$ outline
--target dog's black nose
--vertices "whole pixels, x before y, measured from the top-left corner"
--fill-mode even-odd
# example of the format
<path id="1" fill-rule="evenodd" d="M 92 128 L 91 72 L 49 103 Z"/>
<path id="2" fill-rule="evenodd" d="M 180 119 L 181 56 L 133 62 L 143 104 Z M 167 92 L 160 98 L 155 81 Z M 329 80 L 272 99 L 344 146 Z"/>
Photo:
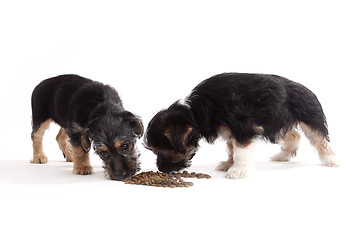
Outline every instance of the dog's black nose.
<path id="1" fill-rule="evenodd" d="M 110 179 L 113 180 L 120 181 L 124 179 L 124 177 L 125 179 L 124 174 L 119 174 L 121 175 L 110 175 Z"/>
<path id="2" fill-rule="evenodd" d="M 120 181 L 131 177 L 135 175 L 136 171 L 124 171 L 124 172 L 112 174 L 110 175 L 110 179 L 113 180 Z"/>

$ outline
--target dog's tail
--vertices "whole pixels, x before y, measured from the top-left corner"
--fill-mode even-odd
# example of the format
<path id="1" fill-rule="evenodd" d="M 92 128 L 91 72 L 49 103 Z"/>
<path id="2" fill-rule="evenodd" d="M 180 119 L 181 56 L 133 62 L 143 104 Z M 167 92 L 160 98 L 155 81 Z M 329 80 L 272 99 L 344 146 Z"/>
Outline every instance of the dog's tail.
<path id="1" fill-rule="evenodd" d="M 304 86 L 294 82 L 288 83 L 288 108 L 291 113 L 296 120 L 302 126 L 306 125 L 310 127 L 313 131 L 319 134 L 329 142 L 329 136 L 326 118 L 321 105 L 318 99 L 315 94 Z"/>

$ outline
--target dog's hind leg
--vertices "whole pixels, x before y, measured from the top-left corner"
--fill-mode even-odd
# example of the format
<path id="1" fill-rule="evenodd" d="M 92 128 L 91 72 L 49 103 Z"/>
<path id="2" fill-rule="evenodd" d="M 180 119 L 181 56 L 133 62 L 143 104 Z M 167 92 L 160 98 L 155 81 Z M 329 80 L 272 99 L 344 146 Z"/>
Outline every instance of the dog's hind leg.
<path id="1" fill-rule="evenodd" d="M 235 140 L 232 141 L 233 145 L 234 152 L 233 161 L 234 162 L 227 172 L 227 178 L 232 179 L 237 179 L 246 178 L 248 175 L 250 170 L 254 167 L 254 163 L 253 154 L 255 151 L 254 146 L 255 148 L 255 144 L 252 138 L 248 142 L 241 144 L 240 144 Z"/>
<path id="2" fill-rule="evenodd" d="M 67 134 L 65 129 L 63 128 L 61 128 L 57 136 L 56 135 L 56 139 L 58 143 L 59 147 L 63 154 L 67 162 L 72 162 L 71 150 L 71 146 L 70 142 L 69 137 Z"/>
<path id="3" fill-rule="evenodd" d="M 230 167 L 234 164 L 234 155 L 233 140 L 229 139 L 228 139 L 226 143 L 227 143 L 227 148 L 228 160 L 226 161 L 221 162 L 217 167 L 216 170 L 221 171 L 228 171 Z"/>
<path id="4" fill-rule="evenodd" d="M 33 129 L 31 136 L 33 143 L 33 159 L 29 162 L 37 164 L 43 164 L 48 162 L 48 159 L 45 154 L 43 150 L 43 143 L 42 145 L 43 137 L 45 132 L 48 128 L 50 124 L 50 119 L 47 120 L 41 123 L 39 127 Z"/>
<path id="5" fill-rule="evenodd" d="M 90 163 L 89 154 L 89 153 L 84 152 L 81 146 L 78 146 L 72 145 L 71 149 L 72 158 L 74 165 L 73 169 L 73 173 L 81 175 L 85 175 L 90 174 L 93 172 L 93 169 Z"/>
<path id="6" fill-rule="evenodd" d="M 280 141 L 282 146 L 281 147 L 281 152 L 275 155 L 270 159 L 273 161 L 284 162 L 289 161 L 291 157 L 295 156 L 298 149 L 301 136 L 300 133 L 293 129 L 293 130 L 290 131 L 286 133 Z"/>
<path id="7" fill-rule="evenodd" d="M 327 140 L 326 136 L 322 135 L 320 132 L 313 129 L 308 125 L 304 123 L 300 123 L 301 128 L 303 131 L 305 135 L 309 140 L 311 144 L 315 147 L 318 153 L 319 157 L 321 161 L 325 166 L 334 167 L 339 166 L 339 165 L 335 157 L 335 156 L 330 147 L 329 141 Z"/>

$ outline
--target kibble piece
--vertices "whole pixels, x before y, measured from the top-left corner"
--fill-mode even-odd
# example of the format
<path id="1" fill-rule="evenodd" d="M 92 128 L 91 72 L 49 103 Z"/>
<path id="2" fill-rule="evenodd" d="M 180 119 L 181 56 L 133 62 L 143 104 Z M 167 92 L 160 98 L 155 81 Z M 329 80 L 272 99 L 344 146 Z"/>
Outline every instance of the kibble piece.
<path id="1" fill-rule="evenodd" d="M 193 186 L 193 183 L 191 182 L 186 182 L 185 187 Z"/>
<path id="2" fill-rule="evenodd" d="M 195 175 L 197 177 L 195 178 L 201 179 L 199 178 L 204 178 L 204 174 L 200 173 L 199 173 Z"/>

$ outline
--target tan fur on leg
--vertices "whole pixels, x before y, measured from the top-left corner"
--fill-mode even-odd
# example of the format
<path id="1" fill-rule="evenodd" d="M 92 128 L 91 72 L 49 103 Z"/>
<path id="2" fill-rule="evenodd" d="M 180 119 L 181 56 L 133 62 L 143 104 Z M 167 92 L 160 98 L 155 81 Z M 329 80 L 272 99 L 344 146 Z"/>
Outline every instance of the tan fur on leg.
<path id="1" fill-rule="evenodd" d="M 63 128 L 61 128 L 57 136 L 56 135 L 56 139 L 59 145 L 59 147 L 63 153 L 66 159 L 66 161 L 71 162 L 72 162 L 71 149 L 71 145 L 69 141 L 69 137 L 67 134 L 65 129 Z"/>
<path id="2" fill-rule="evenodd" d="M 43 150 L 43 146 L 42 142 L 45 131 L 47 130 L 50 124 L 50 119 L 49 119 L 42 123 L 41 124 L 38 130 L 32 134 L 33 148 L 33 159 L 29 162 L 37 164 L 43 164 L 48 162 L 48 159 L 45 154 Z"/>
<path id="3" fill-rule="evenodd" d="M 281 141 L 282 141 L 281 152 L 275 155 L 270 159 L 273 161 L 277 161 L 282 162 L 289 161 L 291 157 L 293 157 L 298 149 L 301 136 L 296 130 L 292 130 L 287 133 L 284 136 Z"/>
<path id="4" fill-rule="evenodd" d="M 234 164 L 233 155 L 234 157 L 234 152 L 232 140 L 228 140 L 227 142 L 227 146 L 228 160 L 226 161 L 221 162 L 216 169 L 216 170 L 221 171 L 228 171 L 228 169 Z"/>
<path id="5" fill-rule="evenodd" d="M 85 153 L 80 146 L 72 146 L 72 152 L 71 150 L 72 155 L 72 159 L 74 164 L 73 171 L 73 173 L 81 175 L 85 175 L 90 174 L 93 172 L 93 169 L 90 163 L 89 157 L 89 153 Z"/>
<path id="6" fill-rule="evenodd" d="M 321 161 L 325 166 L 334 167 L 339 166 L 334 154 L 331 149 L 330 146 L 329 142 L 318 132 L 314 130 L 309 126 L 303 123 L 300 124 L 300 125 L 305 135 L 309 140 L 311 144 L 315 147 L 318 153 L 319 157 Z"/>

